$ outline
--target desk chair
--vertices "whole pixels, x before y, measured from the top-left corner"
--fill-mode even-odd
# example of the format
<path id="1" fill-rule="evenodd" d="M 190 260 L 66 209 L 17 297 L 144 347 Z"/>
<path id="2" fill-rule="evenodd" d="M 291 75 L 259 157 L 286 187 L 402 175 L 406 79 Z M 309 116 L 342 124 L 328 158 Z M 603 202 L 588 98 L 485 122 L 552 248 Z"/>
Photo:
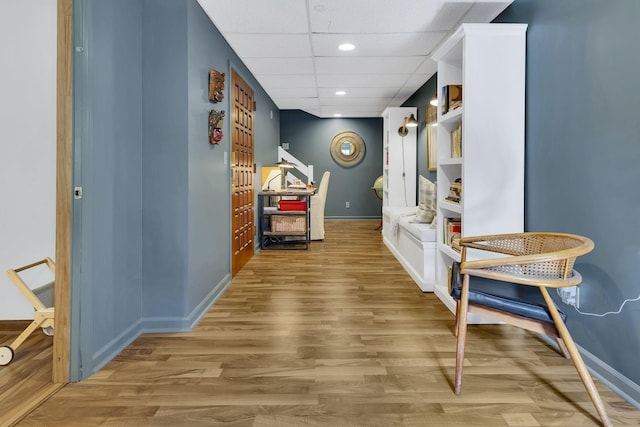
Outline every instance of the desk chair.
<path id="1" fill-rule="evenodd" d="M 472 313 L 550 336 L 555 338 L 563 355 L 572 360 L 604 426 L 611 426 L 605 407 L 565 324 L 566 315 L 559 311 L 549 294 L 549 289 L 578 285 L 582 280 L 580 274 L 572 268 L 576 258 L 589 252 L 595 247 L 591 240 L 581 236 L 557 233 L 520 233 L 460 238 L 461 262 L 452 264 L 450 287 L 451 295 L 456 301 L 456 322 L 457 348 L 455 382 L 455 393 L 460 395 L 467 325 L 467 313 Z M 483 258 L 467 262 L 467 250 L 473 251 L 474 258 Z"/>
<path id="2" fill-rule="evenodd" d="M 325 171 L 319 184 L 317 192 L 310 199 L 310 220 L 311 224 L 310 237 L 311 240 L 324 240 L 325 231 L 324 222 L 324 214 L 330 176 L 330 171 Z"/>

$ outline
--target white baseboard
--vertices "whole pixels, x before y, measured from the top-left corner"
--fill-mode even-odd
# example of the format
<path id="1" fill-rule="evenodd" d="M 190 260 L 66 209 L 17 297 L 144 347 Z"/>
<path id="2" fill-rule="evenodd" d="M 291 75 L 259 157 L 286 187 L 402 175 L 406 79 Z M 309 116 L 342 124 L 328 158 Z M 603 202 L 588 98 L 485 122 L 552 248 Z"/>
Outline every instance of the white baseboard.
<path id="1" fill-rule="evenodd" d="M 635 383 L 582 347 L 576 344 L 576 346 L 587 368 L 593 377 L 594 377 L 636 408 L 640 410 L 640 385 Z M 540 337 L 550 345 L 557 349 L 557 344 L 554 339 L 545 335 L 539 334 Z"/>

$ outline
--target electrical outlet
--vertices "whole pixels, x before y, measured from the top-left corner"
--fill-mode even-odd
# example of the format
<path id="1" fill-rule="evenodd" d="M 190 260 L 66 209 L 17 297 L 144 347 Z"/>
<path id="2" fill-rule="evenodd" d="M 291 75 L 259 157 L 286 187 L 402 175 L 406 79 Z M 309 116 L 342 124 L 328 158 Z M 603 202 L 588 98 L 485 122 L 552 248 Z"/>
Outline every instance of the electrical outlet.
<path id="1" fill-rule="evenodd" d="M 350 208 L 350 202 L 348 201 L 347 200 L 345 204 L 346 208 Z"/>
<path id="2" fill-rule="evenodd" d="M 575 286 L 568 287 L 558 288 L 558 292 L 560 296 L 563 303 L 569 305 L 578 307 L 577 301 L 578 301 L 577 295 L 578 297 L 578 288 L 579 287 Z"/>

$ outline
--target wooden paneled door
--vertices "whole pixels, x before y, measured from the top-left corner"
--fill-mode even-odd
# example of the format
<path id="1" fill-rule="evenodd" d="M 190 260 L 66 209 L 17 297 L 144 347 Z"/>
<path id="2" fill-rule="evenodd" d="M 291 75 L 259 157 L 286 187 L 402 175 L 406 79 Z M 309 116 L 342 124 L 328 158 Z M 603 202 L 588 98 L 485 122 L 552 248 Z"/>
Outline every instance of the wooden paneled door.
<path id="1" fill-rule="evenodd" d="M 254 215 L 254 153 L 253 146 L 254 142 L 253 127 L 254 97 L 253 90 L 247 84 L 236 72 L 232 69 L 232 116 L 231 120 L 232 134 L 231 145 L 232 189 L 232 277 L 254 256 L 254 238 L 255 234 Z"/>

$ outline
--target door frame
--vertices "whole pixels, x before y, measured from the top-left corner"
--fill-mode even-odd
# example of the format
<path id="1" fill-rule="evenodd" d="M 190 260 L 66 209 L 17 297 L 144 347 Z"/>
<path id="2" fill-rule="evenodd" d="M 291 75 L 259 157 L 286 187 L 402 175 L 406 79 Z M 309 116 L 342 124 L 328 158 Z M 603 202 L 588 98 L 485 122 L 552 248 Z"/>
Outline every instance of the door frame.
<path id="1" fill-rule="evenodd" d="M 56 269 L 54 287 L 54 299 L 55 315 L 54 324 L 52 381 L 57 384 L 65 384 L 69 382 L 70 359 L 70 289 L 71 267 L 72 200 L 73 136 L 73 71 L 73 0 L 57 0 L 57 81 L 56 122 L 57 126 L 56 139 L 56 209 L 55 254 Z"/>

